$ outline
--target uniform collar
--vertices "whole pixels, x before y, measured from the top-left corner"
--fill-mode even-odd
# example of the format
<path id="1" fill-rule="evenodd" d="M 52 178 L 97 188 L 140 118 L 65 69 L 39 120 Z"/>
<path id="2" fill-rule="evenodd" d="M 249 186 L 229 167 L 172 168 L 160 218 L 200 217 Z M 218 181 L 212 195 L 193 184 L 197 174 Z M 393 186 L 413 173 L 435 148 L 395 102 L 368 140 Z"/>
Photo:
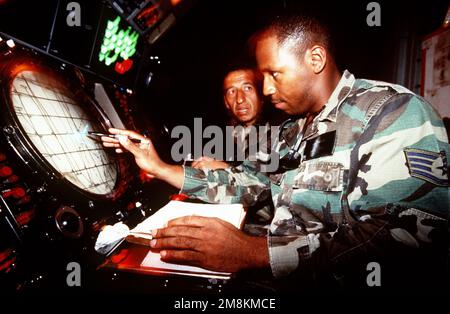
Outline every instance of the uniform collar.
<path id="1" fill-rule="evenodd" d="M 342 102 L 347 97 L 351 90 L 353 86 L 355 81 L 355 77 L 349 71 L 345 70 L 339 82 L 324 107 L 324 108 L 318 116 L 317 118 L 319 121 L 328 120 L 333 121 L 331 122 L 336 122 L 336 117 L 338 109 Z"/>
<path id="2" fill-rule="evenodd" d="M 345 70 L 335 89 L 319 114 L 314 118 L 309 131 L 301 137 L 304 140 L 311 137 L 318 132 L 318 123 L 325 120 L 336 122 L 337 111 L 340 105 L 350 92 L 353 87 L 355 80 L 355 78 L 349 71 Z M 299 135 L 302 130 L 306 131 L 305 128 L 306 118 L 301 118 L 281 132 L 283 132 L 284 141 L 292 148 L 299 139 Z"/>

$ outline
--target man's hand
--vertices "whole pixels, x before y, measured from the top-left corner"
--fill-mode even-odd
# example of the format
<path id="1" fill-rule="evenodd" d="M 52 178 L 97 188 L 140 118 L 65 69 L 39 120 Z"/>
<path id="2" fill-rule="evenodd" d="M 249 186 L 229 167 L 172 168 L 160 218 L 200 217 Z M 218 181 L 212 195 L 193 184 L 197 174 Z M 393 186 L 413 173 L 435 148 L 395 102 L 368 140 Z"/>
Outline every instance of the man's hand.
<path id="1" fill-rule="evenodd" d="M 160 250 L 161 258 L 163 261 L 196 266 L 216 271 L 234 272 L 245 269 L 269 267 L 269 262 L 267 240 L 265 237 L 252 237 L 245 234 L 231 224 L 217 218 L 213 218 L 196 216 L 187 216 L 171 220 L 166 228 L 155 230 L 152 233 L 154 238 L 151 242 L 152 247 Z"/>
<path id="2" fill-rule="evenodd" d="M 125 149 L 134 155 L 136 162 L 139 167 L 150 175 L 155 176 L 160 168 L 162 168 L 164 164 L 159 157 L 150 139 L 147 138 L 133 131 L 110 128 L 108 133 L 119 135 L 119 138 L 101 137 L 104 147 L 114 147 L 117 153 L 123 153 Z M 129 140 L 128 137 L 141 140 L 141 143 L 134 143 Z"/>
<path id="3" fill-rule="evenodd" d="M 210 170 L 225 169 L 231 166 L 227 163 L 223 161 L 216 160 L 212 158 L 205 156 L 203 156 L 198 159 L 194 161 L 193 160 L 192 166 L 193 168 L 200 169 L 212 169 Z"/>
<path id="4" fill-rule="evenodd" d="M 150 176 L 163 180 L 176 187 L 181 188 L 184 178 L 182 166 L 170 165 L 162 161 L 157 153 L 151 140 L 133 131 L 120 129 L 110 128 L 108 133 L 119 135 L 119 138 L 101 137 L 104 147 L 113 147 L 117 153 L 122 153 L 126 150 L 134 155 L 137 165 Z M 134 143 L 128 139 L 128 137 L 141 140 L 141 143 Z"/>

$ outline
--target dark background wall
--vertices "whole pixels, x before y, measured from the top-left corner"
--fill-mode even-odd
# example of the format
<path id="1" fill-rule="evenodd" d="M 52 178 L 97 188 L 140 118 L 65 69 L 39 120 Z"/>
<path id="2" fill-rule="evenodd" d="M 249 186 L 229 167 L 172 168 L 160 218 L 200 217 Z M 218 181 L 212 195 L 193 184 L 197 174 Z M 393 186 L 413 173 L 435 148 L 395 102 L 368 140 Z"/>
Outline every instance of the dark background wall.
<path id="1" fill-rule="evenodd" d="M 422 37 L 437 29 L 442 23 L 447 10 L 448 2 L 444 0 L 417 1 L 397 0 L 377 0 L 381 7 L 381 27 L 369 27 L 366 22 L 368 0 L 335 1 L 269 0 L 197 0 L 185 15 L 178 20 L 174 27 L 153 45 L 145 47 L 140 51 L 141 69 L 126 82 L 137 90 L 136 107 L 144 125 L 153 121 L 164 121 L 170 126 L 178 124 L 190 125 L 195 117 L 202 117 L 206 123 L 222 124 L 226 119 L 222 104 L 221 87 L 224 68 L 237 56 L 243 53 L 246 40 L 266 19 L 284 12 L 297 12 L 315 15 L 328 24 L 334 36 L 337 60 L 341 69 L 348 69 L 358 77 L 383 80 L 403 84 L 417 92 L 420 88 L 420 42 Z M 72 31 L 62 32 L 56 28 L 50 50 L 48 46 L 50 33 L 58 0 L 33 1 L 9 0 L 0 2 L 0 30 L 56 55 L 85 67 L 90 55 L 98 19 L 105 1 L 79 1 L 82 9 L 82 27 Z M 145 79 L 150 71 L 154 74 L 150 84 L 145 84 Z M 160 65 L 151 60 L 149 56 L 159 56 Z M 59 11 L 63 10 L 68 1 L 61 0 Z M 61 14 L 56 21 L 64 23 Z"/>
<path id="2" fill-rule="evenodd" d="M 201 1 L 159 42 L 151 49 L 153 54 L 161 55 L 162 63 L 152 85 L 143 90 L 142 109 L 151 114 L 157 111 L 167 119 L 175 118 L 176 122 L 184 121 L 187 125 L 193 116 L 203 117 L 212 123 L 219 123 L 224 120 L 221 93 L 221 82 L 225 66 L 244 50 L 246 39 L 268 18 L 282 12 L 299 12 L 313 14 L 328 24 L 334 36 L 338 63 L 341 69 L 348 69 L 358 77 L 382 80 L 403 84 L 410 88 L 418 91 L 420 80 L 420 41 L 423 36 L 437 29 L 443 23 L 448 3 L 444 1 L 378 1 L 381 7 L 381 27 L 369 27 L 366 22 L 368 1 L 325 1 L 265 0 L 253 1 Z"/>

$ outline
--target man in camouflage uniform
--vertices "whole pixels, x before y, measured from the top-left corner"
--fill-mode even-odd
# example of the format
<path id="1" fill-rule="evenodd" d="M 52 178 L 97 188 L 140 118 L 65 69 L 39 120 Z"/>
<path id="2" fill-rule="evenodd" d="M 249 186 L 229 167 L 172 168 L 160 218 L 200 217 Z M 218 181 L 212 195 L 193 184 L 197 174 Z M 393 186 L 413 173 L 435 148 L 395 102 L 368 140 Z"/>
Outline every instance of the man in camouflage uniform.
<path id="1" fill-rule="evenodd" d="M 226 161 L 220 160 L 216 160 L 207 156 L 203 156 L 192 163 L 191 167 L 198 169 L 207 169 L 214 170 L 240 166 L 245 159 L 254 158 L 251 160 L 257 160 L 260 155 L 267 156 L 270 151 L 270 126 L 264 108 L 264 102 L 262 92 L 262 78 L 259 73 L 247 62 L 241 62 L 229 67 L 223 81 L 223 94 L 224 104 L 230 117 L 227 125 L 232 127 L 230 132 L 234 140 L 233 145 L 235 149 L 234 158 Z M 271 198 L 267 198 L 266 201 L 258 202 L 252 206 L 247 208 L 247 215 L 244 230 L 255 235 L 265 231 L 272 218 L 273 210 L 273 206 Z M 249 146 L 254 144 L 253 151 Z M 195 195 L 188 195 L 194 198 Z M 258 145 L 260 152 L 258 152 Z"/>
<path id="2" fill-rule="evenodd" d="M 254 131 L 258 132 L 259 127 L 266 132 L 271 129 L 264 112 L 264 102 L 261 89 L 262 79 L 259 73 L 248 63 L 242 62 L 232 66 L 228 70 L 223 80 L 223 95 L 224 105 L 229 116 L 229 120 L 226 126 L 233 126 L 231 134 L 234 141 L 234 145 L 237 146 L 233 159 L 230 158 L 225 161 L 217 160 L 207 156 L 195 160 L 192 164 L 192 168 L 224 169 L 233 166 L 237 166 L 241 164 L 243 160 L 248 159 L 249 155 L 249 138 L 250 132 Z M 265 146 L 261 149 L 267 152 L 267 147 Z M 265 140 L 268 136 L 262 136 Z"/>
<path id="3" fill-rule="evenodd" d="M 366 287 L 371 285 L 368 278 L 370 262 L 377 262 L 381 269 L 381 285 L 390 288 L 421 287 L 421 294 L 439 286 L 433 281 L 442 278 L 448 246 L 449 178 L 447 159 L 450 152 L 447 136 L 441 119 L 427 102 L 403 87 L 382 82 L 357 79 L 347 71 L 342 74 L 338 71 L 330 52 L 327 31 L 311 18 L 291 17 L 275 21 L 255 37 L 255 53 L 259 69 L 264 76 L 264 93 L 278 109 L 302 117 L 283 127 L 275 147 L 280 159 L 279 170 L 269 175 L 260 172 L 254 163 L 244 162 L 240 167 L 213 171 L 168 165 L 161 162 L 152 146 L 144 151 L 128 140 L 106 144 L 133 152 L 139 165 L 153 175 L 181 188 L 181 192 L 209 202 L 252 204 L 271 196 L 275 205 L 275 213 L 267 237 L 249 237 L 227 223 L 205 217 L 185 217 L 172 221 L 167 228 L 155 230 L 152 246 L 160 249 L 163 260 L 200 266 L 214 270 L 231 271 L 270 268 L 275 279 L 293 291 L 302 291 L 323 284 Z M 139 137 L 135 132 L 111 130 L 115 133 Z"/>

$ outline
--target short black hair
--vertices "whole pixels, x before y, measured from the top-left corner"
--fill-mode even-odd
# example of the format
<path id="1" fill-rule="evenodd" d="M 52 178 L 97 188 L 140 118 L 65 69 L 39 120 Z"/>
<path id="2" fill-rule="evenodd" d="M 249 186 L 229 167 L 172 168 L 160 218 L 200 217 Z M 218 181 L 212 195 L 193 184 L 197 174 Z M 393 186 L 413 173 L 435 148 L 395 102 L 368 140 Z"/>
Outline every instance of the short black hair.
<path id="1" fill-rule="evenodd" d="M 244 54 L 241 55 L 232 55 L 229 60 L 225 65 L 223 72 L 222 78 L 225 78 L 225 76 L 232 72 L 240 70 L 252 70 L 254 71 L 256 69 L 256 65 L 255 60 Z"/>
<path id="2" fill-rule="evenodd" d="M 244 70 L 252 71 L 254 73 L 256 81 L 255 82 L 257 90 L 258 95 L 262 98 L 262 79 L 261 75 L 257 69 L 256 65 L 255 60 L 248 55 L 244 54 L 239 55 L 234 55 L 232 60 L 230 60 L 226 65 L 222 77 L 222 82 L 224 82 L 225 77 L 232 72 Z"/>
<path id="3" fill-rule="evenodd" d="M 257 34 L 257 36 L 268 33 L 272 33 L 277 37 L 279 46 L 289 46 L 299 56 L 303 56 L 307 49 L 316 44 L 323 46 L 331 55 L 335 54 L 329 29 L 325 24 L 314 17 L 310 16 L 295 14 L 290 15 L 286 15 L 278 16 L 269 21 Z"/>

